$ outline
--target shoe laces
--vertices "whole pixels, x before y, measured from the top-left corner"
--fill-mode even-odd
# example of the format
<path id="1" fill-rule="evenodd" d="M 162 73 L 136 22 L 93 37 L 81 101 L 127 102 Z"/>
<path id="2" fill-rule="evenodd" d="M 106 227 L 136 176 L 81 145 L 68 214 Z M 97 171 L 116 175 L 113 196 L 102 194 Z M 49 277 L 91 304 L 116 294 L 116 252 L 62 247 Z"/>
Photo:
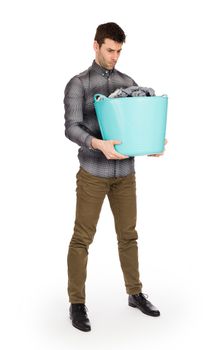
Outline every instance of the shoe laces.
<path id="1" fill-rule="evenodd" d="M 148 294 L 142 293 L 139 294 L 139 295 L 146 299 L 148 299 Z"/>
<path id="2" fill-rule="evenodd" d="M 86 314 L 88 310 L 88 309 L 85 304 L 80 304 L 78 308 L 79 308 L 79 310 Z"/>
<path id="3" fill-rule="evenodd" d="M 79 314 L 81 315 L 87 316 L 88 309 L 85 304 L 76 304 L 76 307 L 74 311 L 75 312 L 81 313 Z"/>
<path id="4" fill-rule="evenodd" d="M 141 293 L 134 295 L 137 297 L 142 299 L 143 301 L 143 299 L 146 300 L 148 299 L 148 294 L 147 294 L 140 292 Z"/>

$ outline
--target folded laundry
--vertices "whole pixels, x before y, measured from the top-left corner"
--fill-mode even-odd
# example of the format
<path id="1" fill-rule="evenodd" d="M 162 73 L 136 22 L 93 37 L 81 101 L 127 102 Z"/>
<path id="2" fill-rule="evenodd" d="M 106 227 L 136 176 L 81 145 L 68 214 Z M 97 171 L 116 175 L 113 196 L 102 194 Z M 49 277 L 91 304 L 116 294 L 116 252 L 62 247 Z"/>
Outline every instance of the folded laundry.
<path id="1" fill-rule="evenodd" d="M 155 96 L 155 91 L 151 88 L 136 86 L 130 86 L 130 87 L 123 89 L 125 88 L 120 88 L 115 90 L 114 92 L 109 95 L 109 98 L 127 97 L 146 96 Z"/>

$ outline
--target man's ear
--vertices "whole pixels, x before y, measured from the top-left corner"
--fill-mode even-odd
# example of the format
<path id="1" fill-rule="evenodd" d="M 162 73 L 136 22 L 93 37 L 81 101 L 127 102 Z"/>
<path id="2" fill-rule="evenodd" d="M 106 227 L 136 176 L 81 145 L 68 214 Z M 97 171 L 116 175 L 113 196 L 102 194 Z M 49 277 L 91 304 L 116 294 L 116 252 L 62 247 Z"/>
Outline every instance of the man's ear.
<path id="1" fill-rule="evenodd" d="M 93 46 L 93 47 L 96 53 L 98 51 L 99 47 L 99 45 L 97 41 L 94 41 Z"/>

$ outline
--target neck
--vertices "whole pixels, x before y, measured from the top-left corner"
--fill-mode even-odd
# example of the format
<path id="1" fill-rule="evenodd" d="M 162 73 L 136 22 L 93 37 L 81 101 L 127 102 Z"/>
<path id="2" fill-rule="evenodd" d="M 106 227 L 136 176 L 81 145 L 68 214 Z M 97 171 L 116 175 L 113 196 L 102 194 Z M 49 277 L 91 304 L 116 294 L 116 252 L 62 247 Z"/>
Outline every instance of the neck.
<path id="1" fill-rule="evenodd" d="M 97 59 L 98 58 L 95 58 L 95 62 L 102 68 L 105 70 L 111 71 L 114 69 L 109 69 L 101 65 Z"/>

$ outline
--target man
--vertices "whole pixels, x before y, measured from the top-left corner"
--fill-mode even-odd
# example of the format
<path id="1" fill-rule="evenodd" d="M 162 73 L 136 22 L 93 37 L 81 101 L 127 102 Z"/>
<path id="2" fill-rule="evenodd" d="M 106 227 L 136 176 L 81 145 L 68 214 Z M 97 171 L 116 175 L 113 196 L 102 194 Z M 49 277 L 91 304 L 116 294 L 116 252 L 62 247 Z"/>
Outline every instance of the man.
<path id="1" fill-rule="evenodd" d="M 118 88 L 126 88 L 133 85 L 137 85 L 133 79 L 115 69 L 116 64 L 120 55 L 125 38 L 125 32 L 115 23 L 106 23 L 98 26 L 95 37 L 94 43 L 95 59 L 88 69 L 72 78 L 66 86 L 64 102 L 65 108 L 65 133 L 66 137 L 80 146 L 78 156 L 80 163 L 80 168 L 77 174 L 77 192 L 76 215 L 73 235 L 69 245 L 68 258 L 68 291 L 70 306 L 69 311 L 73 326 L 83 331 L 90 331 L 91 327 L 85 304 L 85 287 L 88 251 L 88 247 L 92 243 L 104 198 L 108 196 L 115 223 L 115 227 L 117 235 L 119 256 L 125 283 L 126 291 L 129 296 L 129 306 L 136 307 L 146 314 L 152 316 L 159 316 L 160 312 L 146 298 L 142 291 L 142 284 L 139 278 L 138 256 L 136 224 L 136 189 L 134 163 L 134 157 L 124 156 L 115 150 L 114 145 L 120 143 L 120 140 L 110 140 L 106 141 L 102 139 L 93 104 L 93 94 L 100 93 L 107 96 Z"/>

